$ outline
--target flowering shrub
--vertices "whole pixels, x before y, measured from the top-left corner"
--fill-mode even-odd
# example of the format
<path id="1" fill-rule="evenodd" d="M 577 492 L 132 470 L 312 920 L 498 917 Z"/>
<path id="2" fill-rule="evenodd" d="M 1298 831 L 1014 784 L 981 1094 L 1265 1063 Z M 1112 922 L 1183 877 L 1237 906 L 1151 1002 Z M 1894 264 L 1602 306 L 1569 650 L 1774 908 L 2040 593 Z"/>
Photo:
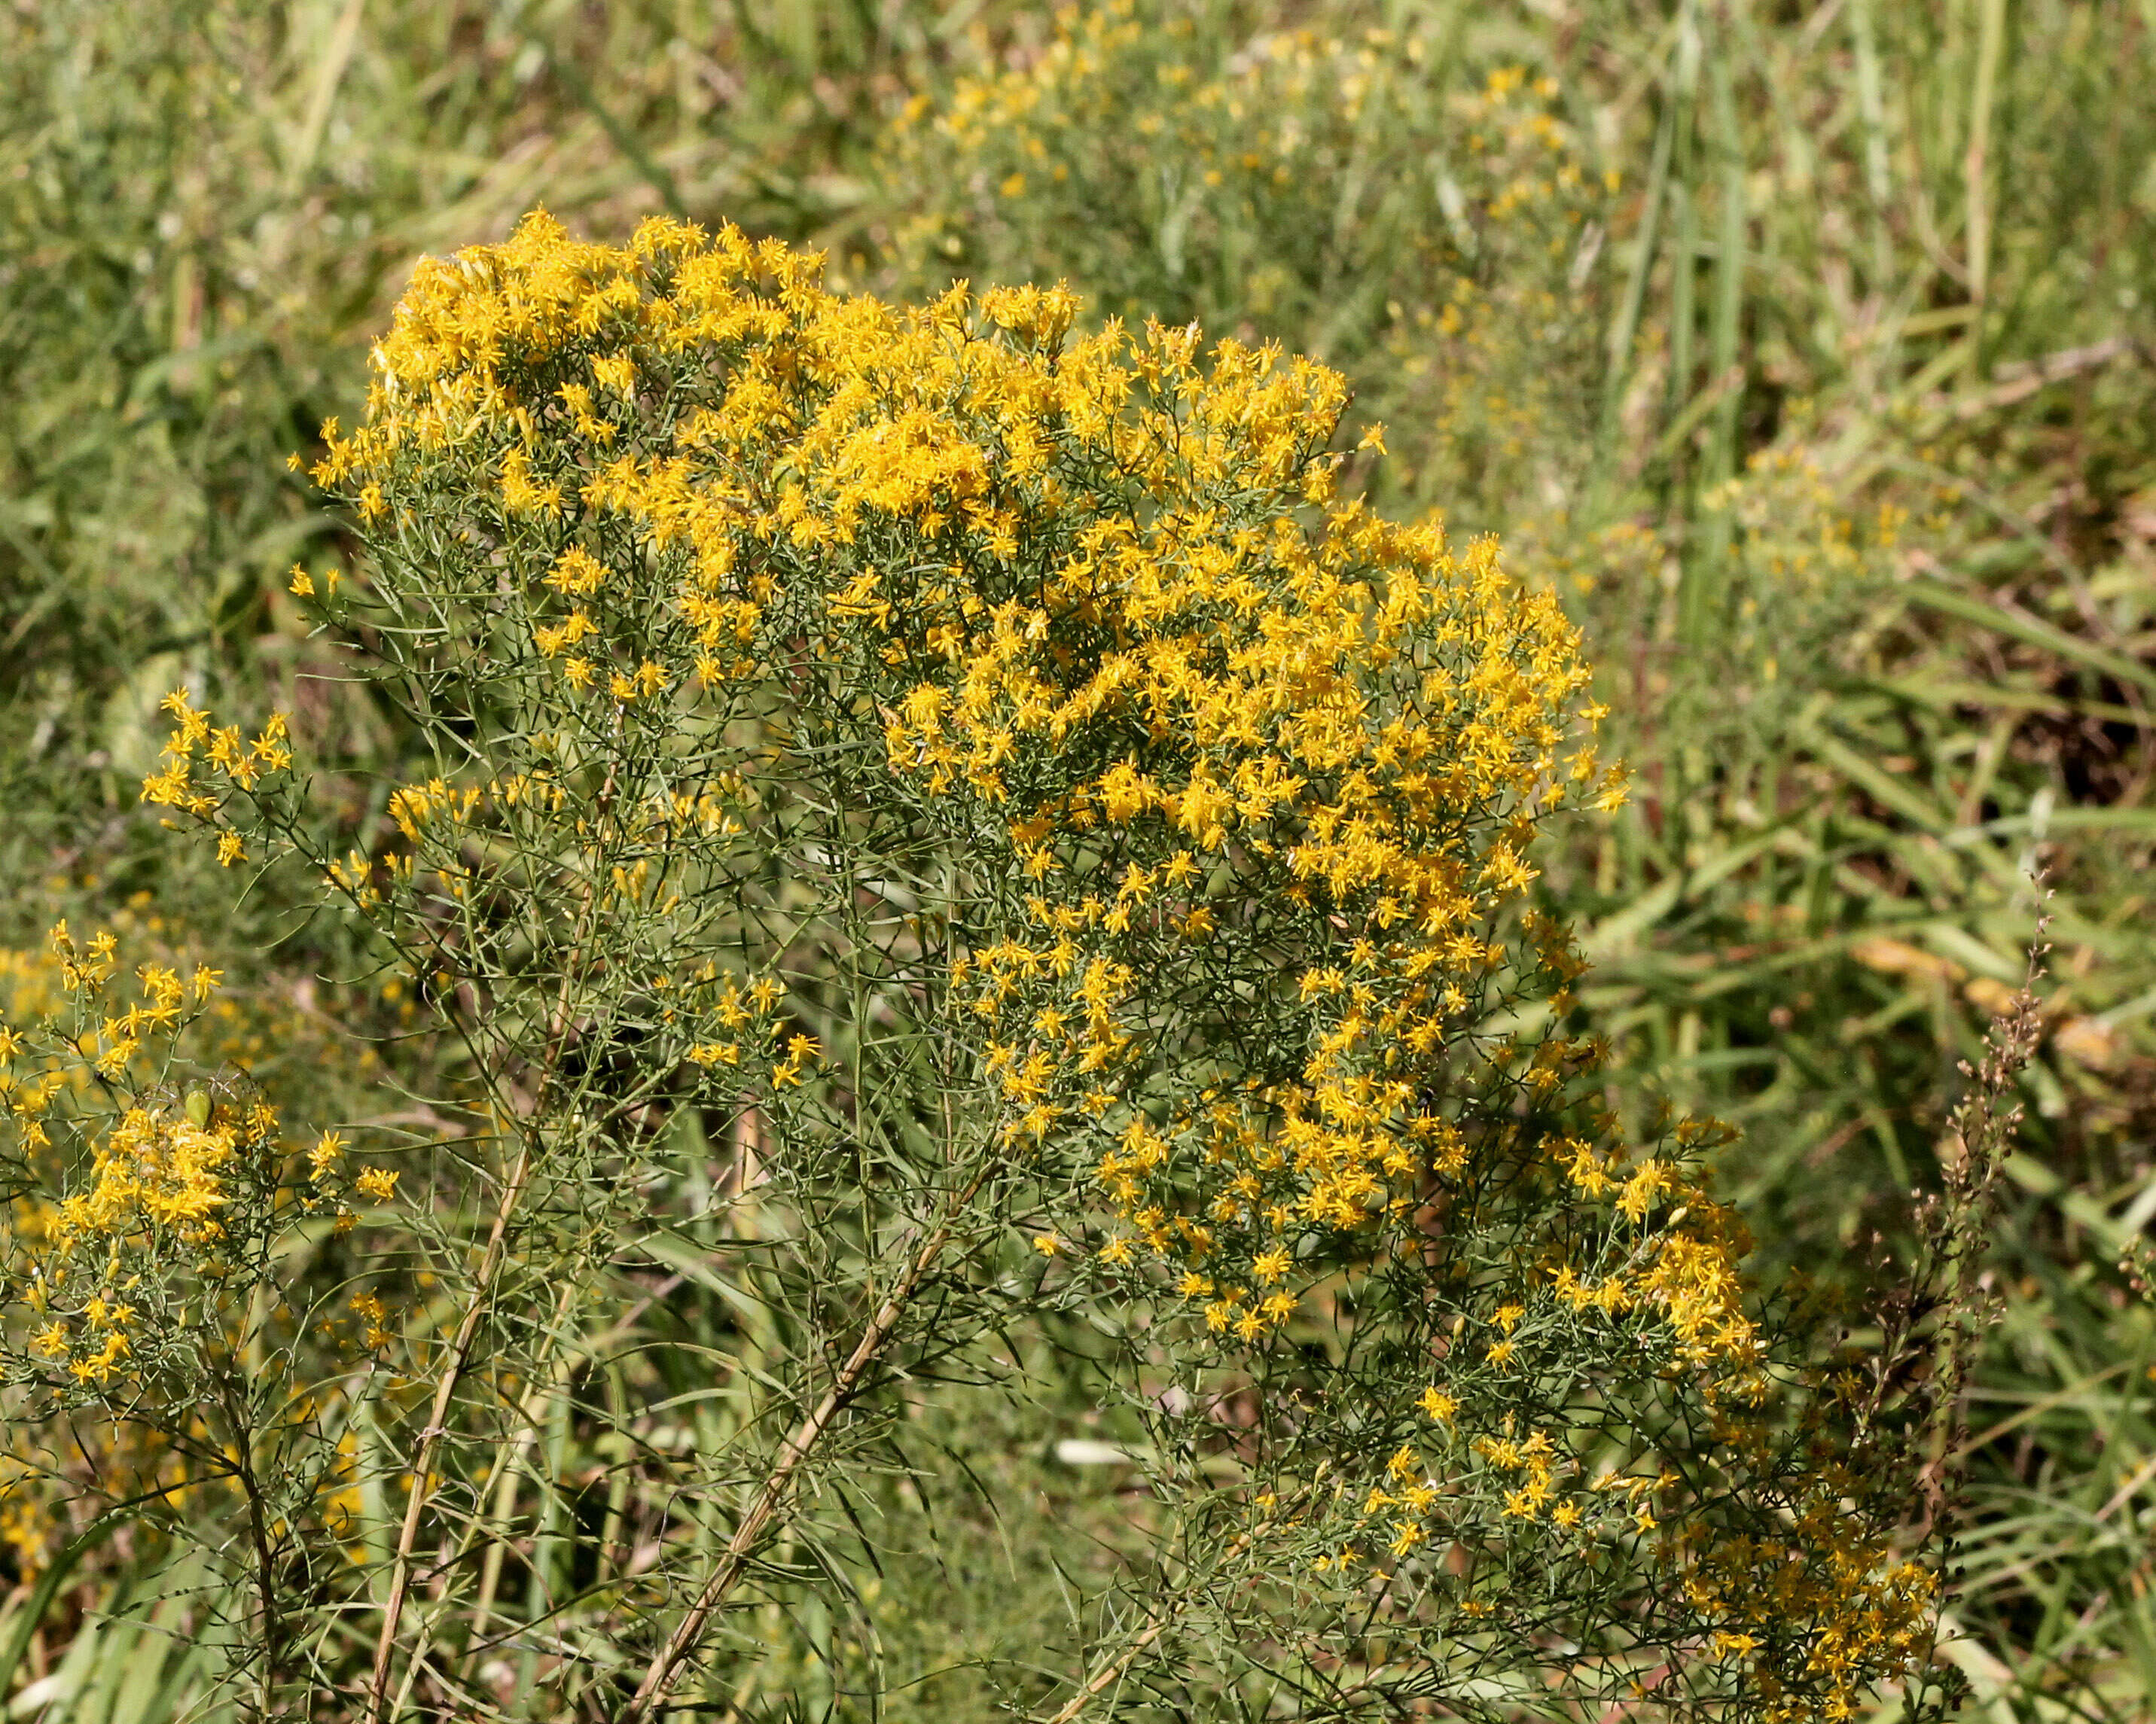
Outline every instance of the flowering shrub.
<path id="1" fill-rule="evenodd" d="M 1898 1551 L 1912 1451 L 1889 1403 L 1820 1373 L 1806 1320 L 1745 1285 L 1745 1232 L 1702 1171 L 1722 1129 L 1680 1117 L 1627 1144 L 1600 1104 L 1597 1042 L 1572 1031 L 1579 958 L 1534 895 L 1533 838 L 1552 813 L 1624 794 L 1594 747 L 1575 634 L 1550 598 L 1514 585 L 1496 551 L 1338 500 L 1341 375 L 1276 349 L 1150 325 L 1082 331 L 1067 291 L 1009 287 L 903 309 L 825 289 L 815 257 L 658 221 L 612 249 L 532 215 L 508 243 L 422 264 L 381 347 L 366 423 L 327 429 L 316 478 L 349 500 L 372 551 L 362 577 L 295 572 L 292 587 L 357 639 L 437 757 L 433 772 L 387 790 L 382 842 L 317 854 L 283 730 L 219 730 L 187 699 L 148 798 L 215 829 L 225 855 L 299 854 L 370 924 L 470 1054 L 471 1137 L 408 1174 L 414 1246 L 449 1301 L 403 1387 L 369 1391 L 406 1455 L 399 1532 L 380 1578 L 368 1705 L 465 1706 L 496 1596 L 483 1552 L 516 1543 L 566 1655 L 560 1715 L 645 1718 L 699 1665 L 724 1678 L 723 1617 L 774 1581 L 765 1553 L 870 1442 L 899 1443 L 906 1375 L 1042 1313 L 1092 1313 L 1126 1345 L 1114 1384 L 1151 1427 L 1161 1560 L 1060 1716 L 1148 1668 L 1259 1661 L 1320 1715 L 1512 1716 L 1560 1674 L 1577 1696 L 1699 1716 L 1838 1717 L 1926 1654 L 1934 1573 Z M 619 1344 L 623 1273 L 676 1262 L 761 1312 L 721 1367 L 747 1410 L 722 1443 L 637 1456 L 654 1509 L 646 1555 L 574 1590 L 503 1502 L 503 1464 L 561 1407 L 579 1359 Z M 724 1190 L 681 1157 L 716 1129 L 742 1150 Z"/>

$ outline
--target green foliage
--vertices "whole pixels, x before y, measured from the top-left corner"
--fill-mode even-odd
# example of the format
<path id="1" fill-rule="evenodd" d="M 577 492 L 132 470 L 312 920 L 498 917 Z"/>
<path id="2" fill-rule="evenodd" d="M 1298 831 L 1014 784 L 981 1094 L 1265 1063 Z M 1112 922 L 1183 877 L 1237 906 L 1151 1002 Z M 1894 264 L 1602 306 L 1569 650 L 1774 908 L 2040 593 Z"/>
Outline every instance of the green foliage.
<path id="1" fill-rule="evenodd" d="M 249 1492 L 260 1598 L 252 1665 L 267 1712 L 294 1680 L 389 1709 L 465 1706 L 496 1604 L 483 1579 L 513 1551 L 531 1566 L 526 1622 L 574 1648 L 552 1696 L 559 1713 L 647 1717 L 685 1677 L 738 1683 L 721 1637 L 760 1601 L 767 1550 L 806 1531 L 800 1499 L 859 1473 L 878 1441 L 906 1477 L 902 1384 L 925 1367 L 977 1374 L 988 1335 L 1082 1311 L 1127 1342 L 1101 1388 L 1139 1411 L 1164 1521 L 1130 1587 L 1142 1627 L 1094 1649 L 1069 1712 L 1110 1681 L 1278 1684 L 1308 1716 L 1384 1715 L 1424 1700 L 1494 1720 L 1549 1680 L 1609 1700 L 1650 1681 L 1671 1715 L 1795 1719 L 1915 1675 L 1932 1632 L 1933 1550 L 1896 1530 L 1943 1400 L 1890 1390 L 1902 1358 L 1952 1347 L 1959 1287 L 1917 1295 L 1865 1394 L 1857 1349 L 1829 1361 L 1809 1314 L 1745 1288 L 1743 1224 L 1700 1183 L 1713 1121 L 1662 1119 L 1634 1150 L 1582 1083 L 1600 1049 L 1563 1034 L 1578 967 L 1562 925 L 1520 908 L 1538 822 L 1568 800 L 1622 798 L 1571 715 L 1586 673 L 1554 601 L 1515 590 L 1488 539 L 1456 558 L 1436 523 L 1403 527 L 1332 497 L 1342 378 L 1306 360 L 1149 326 L 1072 336 L 1072 296 L 1028 286 L 900 310 L 826 290 L 813 259 L 657 219 L 619 249 L 578 242 L 536 213 L 505 244 L 422 265 L 377 349 L 367 419 L 318 463 L 371 540 L 364 574 L 290 582 L 346 631 L 434 757 L 386 802 L 402 845 L 319 854 L 280 717 L 251 743 L 172 695 L 176 729 L 145 797 L 215 829 L 221 858 L 284 849 L 344 896 L 468 1053 L 473 1130 L 418 1195 L 403 1272 L 447 1296 L 439 1338 L 346 1395 L 350 1419 L 410 1459 L 394 1552 L 327 1576 L 341 1535 Z M 489 1508 L 504 1455 L 566 1434 L 568 1407 L 526 1386 L 602 1372 L 618 1461 L 608 1517 L 662 1500 L 638 1566 L 573 1588 L 551 1503 L 528 1526 Z M 739 1408 L 739 1435 L 680 1456 L 635 1443 L 675 1397 L 631 1263 L 678 1263 L 769 1320 L 699 1350 Z M 99 1183 L 163 1190 L 165 1160 L 187 1160 L 178 1244 L 220 1258 L 256 1209 L 238 1172 L 275 1159 L 218 1138 L 187 1116 L 138 1107 L 100 1152 Z M 690 1247 L 672 1144 L 685 1121 L 756 1138 L 754 1251 Z M 382 1621 L 364 1683 L 311 1629 L 350 1615 L 370 1569 Z M 190 1393 L 112 1398 L 105 1352 L 60 1362 L 113 1416 L 164 1428 Z M 994 1275 L 1018 1225 L 1068 1276 Z M 451 1541 L 422 1609 L 408 1594 L 428 1532 Z M 626 1313 L 566 1358 L 565 1317 Z M 859 1578 L 835 1572 L 804 1609 L 859 1598 Z M 288 1404 L 323 1406 L 331 1388 L 294 1373 Z M 352 1185 L 386 1203 L 398 1175 L 374 1167 Z M 90 1224 L 60 1203 L 61 1255 Z M 59 1324 L 26 1344 L 66 1354 Z"/>
<path id="2" fill-rule="evenodd" d="M 1969 1675 L 1984 1716 L 2135 1717 L 2148 1686 L 2148 1311 L 2117 1265 L 2150 1219 L 2145 784 L 2151 589 L 2156 587 L 2146 328 L 2152 200 L 2145 7 L 2066 0 L 1850 0 L 1839 8 L 1601 0 L 1569 8 L 1147 8 L 1156 29 L 1120 51 L 1084 118 L 1038 136 L 1073 172 L 1048 203 L 998 199 L 1017 129 L 973 145 L 1001 172 L 968 171 L 938 116 L 957 112 L 953 74 L 977 92 L 1031 76 L 1048 32 L 1024 11 L 907 6 L 187 8 L 169 22 L 106 7 L 18 6 L 0 18 L 0 347 L 17 381 L 0 412 L 0 826 L 9 921 L 161 917 L 263 1008 L 272 1046 L 216 1056 L 247 1063 L 293 1117 L 418 1115 L 350 1088 L 335 1054 L 311 1094 L 271 1059 L 296 986 L 357 1028 L 404 1039 L 383 1049 L 404 1082 L 434 1095 L 470 1077 L 396 978 L 365 991 L 362 930 L 290 907 L 311 900 L 303 880 L 265 875 L 230 922 L 223 906 L 234 875 L 194 867 L 129 809 L 159 696 L 180 681 L 226 706 L 293 710 L 322 779 L 316 844 L 380 843 L 389 785 L 419 777 L 426 756 L 395 709 L 353 685 L 328 636 L 310 642 L 281 571 L 305 549 L 318 575 L 340 530 L 278 464 L 326 411 L 354 417 L 367 349 L 413 254 L 506 231 L 536 197 L 595 234 L 670 204 L 834 247 L 849 278 L 1070 275 L 1103 307 L 1320 347 L 1353 377 L 1397 458 L 1342 474 L 1385 505 L 1444 505 L 1459 529 L 1504 530 L 1515 567 L 1551 582 L 1586 630 L 1609 736 L 1634 764 L 1636 793 L 1545 861 L 1548 903 L 1582 928 L 1597 968 L 1584 983 L 1590 1025 L 1612 1037 L 1614 1102 L 1635 1121 L 1655 1092 L 1738 1120 L 1721 1188 L 1758 1224 L 1759 1250 L 1830 1277 L 1861 1280 L 1866 1241 L 1910 1226 L 1907 1192 L 1934 1179 L 1957 1062 L 2021 972 L 2030 863 L 2060 892 L 2046 1039 L 2023 1082 L 2034 1106 L 2005 1165 L 1995 1281 L 2006 1307 L 1978 1362 L 1969 1463 L 1971 1578 L 1944 1655 Z M 937 1619 L 935 1559 L 887 1566 L 882 1651 L 832 1619 L 774 1603 L 743 1710 L 836 1694 L 830 1656 L 883 1657 L 902 1697 L 965 1711 L 988 1690 L 932 1673 L 1004 1647 L 1068 1672 L 1077 1640 L 1043 1640 L 1040 1567 L 1025 1553 L 1149 1526 L 1116 1468 L 1038 1458 L 1066 1430 L 1054 1417 L 1004 1445 L 925 1385 L 918 1417 L 951 1437 L 993 1491 L 947 1518 L 893 1485 L 891 1523 L 928 1526 L 980 1603 L 961 1645 L 887 1626 Z M 1553 81 L 1600 244 L 1480 275 L 1459 257 L 1393 269 L 1389 236 L 1429 213 L 1418 151 L 1457 161 L 1450 115 L 1513 66 Z M 245 1610 L 158 1578 L 155 1557 L 100 1543 L 23 1644 L 23 1680 L 67 1660 L 81 1716 L 167 1716 L 223 1654 L 213 1635 L 171 1659 L 174 1687 L 110 1690 L 96 1649 L 162 1611 L 157 1633 Z M 1177 153 L 1233 142 L 1158 83 L 1228 84 L 1255 64 L 1242 50 L 1307 30 L 1312 80 L 1268 91 L 1330 155 L 1245 208 Z M 550 1547 L 573 1568 L 599 1557 L 561 1482 L 607 1465 L 604 1385 L 571 1373 L 558 1460 L 510 1470 L 510 1501 L 554 1503 Z M 1383 137 L 1341 130 L 1316 69 L 1379 59 Z M 992 1496 L 1019 1554 L 983 1583 Z M 1055 1370 L 1028 1380 L 1076 1419 L 1091 1394 Z M 1068 1624 L 1094 1608 L 1104 1568 L 1074 1561 Z M 8 1511 L 49 1551 L 40 1498 L 13 1493 Z M 691 1281 L 667 1296 L 719 1323 L 724 1300 Z M 1550 294 L 1564 315 L 1477 309 Z M 1144 117 L 1174 184 L 1144 172 Z M 523 1680 L 525 1652 L 505 1650 L 494 1676 Z"/>

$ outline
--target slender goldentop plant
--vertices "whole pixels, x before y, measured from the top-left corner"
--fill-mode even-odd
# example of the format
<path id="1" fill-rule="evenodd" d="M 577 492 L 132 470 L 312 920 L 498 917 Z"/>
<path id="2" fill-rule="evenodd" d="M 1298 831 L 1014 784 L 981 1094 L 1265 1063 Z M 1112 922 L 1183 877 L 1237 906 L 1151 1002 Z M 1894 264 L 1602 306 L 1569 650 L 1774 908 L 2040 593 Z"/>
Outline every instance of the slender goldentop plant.
<path id="1" fill-rule="evenodd" d="M 176 695 L 177 730 L 146 795 L 210 829 L 229 859 L 298 856 L 367 924 L 466 1053 L 456 1131 L 370 1175 L 401 1216 L 394 1273 L 424 1294 L 382 1367 L 340 1379 L 372 1445 L 373 1519 L 293 1598 L 270 1574 L 260 1712 L 364 1716 L 650 1718 L 669 1706 L 727 1703 L 741 1610 L 789 1588 L 846 1586 L 801 1559 L 855 1480 L 906 1455 L 914 1383 L 984 1364 L 998 1332 L 1107 1336 L 1096 1383 L 1148 1429 L 1149 1542 L 1083 1665 L 1019 1695 L 1051 1714 L 1246 1701 L 1313 1717 L 1570 1716 L 1610 1703 L 1671 1716 L 1799 1720 L 1848 1716 L 1881 1681 L 1922 1681 L 1938 1576 L 1899 1534 L 1922 1448 L 1813 1343 L 1806 1319 L 1744 1281 L 1745 1229 L 1708 1188 L 1715 1123 L 1670 1117 L 1642 1142 L 1618 1138 L 1571 990 L 1582 963 L 1535 895 L 1534 835 L 1560 809 L 1621 799 L 1621 774 L 1597 757 L 1576 636 L 1551 598 L 1514 584 L 1496 550 L 1336 499 L 1342 377 L 1276 349 L 1114 322 L 1086 331 L 1067 290 L 1014 287 L 901 308 L 826 289 L 815 256 L 654 220 L 620 249 L 580 242 L 536 213 L 507 243 L 422 264 L 380 348 L 365 423 L 326 429 L 317 480 L 348 501 L 370 553 L 361 573 L 293 575 L 433 756 L 344 854 L 316 849 L 308 787 L 275 721 L 254 746 Z M 566 1561 L 564 1487 L 533 1460 L 594 1409 L 603 1379 L 624 1491 L 593 1567 Z M 714 1337 L 668 1331 L 663 1299 L 685 1280 L 720 1290 L 738 1318 Z M 125 1154 L 182 1130 L 154 1114 Z"/>

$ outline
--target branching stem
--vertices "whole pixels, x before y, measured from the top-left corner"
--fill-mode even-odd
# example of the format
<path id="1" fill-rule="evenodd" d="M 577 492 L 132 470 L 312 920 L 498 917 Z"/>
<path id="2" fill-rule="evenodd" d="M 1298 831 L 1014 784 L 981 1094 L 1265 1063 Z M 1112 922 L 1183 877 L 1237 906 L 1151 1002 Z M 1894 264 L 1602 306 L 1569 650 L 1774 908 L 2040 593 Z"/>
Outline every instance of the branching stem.
<path id="1" fill-rule="evenodd" d="M 619 1723 L 644 1724 L 675 1688 L 714 1615 L 734 1588 L 787 1497 L 803 1463 L 860 1388 L 863 1378 L 891 1342 L 911 1296 L 949 1242 L 954 1214 L 963 1210 L 987 1176 L 984 1167 L 948 1205 L 944 1218 L 915 1252 L 897 1283 L 872 1317 L 843 1367 L 818 1404 L 783 1443 L 768 1475 L 689 1611 L 653 1660 Z"/>
<path id="2" fill-rule="evenodd" d="M 1145 1629 L 1126 1648 L 1099 1665 L 1067 1703 L 1049 1719 L 1046 1724 L 1071 1724 L 1102 1691 L 1121 1679 L 1132 1664 L 1160 1637 L 1171 1619 L 1167 1614 L 1155 1613 Z"/>
<path id="3" fill-rule="evenodd" d="M 375 1653 L 367 1716 L 378 1721 L 386 1717 L 390 1675 L 398 1627 L 410 1580 L 412 1557 L 429 1496 L 431 1467 L 465 1367 L 492 1297 L 506 1255 L 506 1244 L 511 1219 L 528 1183 L 532 1164 L 532 1137 L 527 1128 L 492 1226 L 473 1293 L 443 1367 L 426 1425 L 413 1463 L 413 1480 L 393 1562 L 391 1584 Z"/>

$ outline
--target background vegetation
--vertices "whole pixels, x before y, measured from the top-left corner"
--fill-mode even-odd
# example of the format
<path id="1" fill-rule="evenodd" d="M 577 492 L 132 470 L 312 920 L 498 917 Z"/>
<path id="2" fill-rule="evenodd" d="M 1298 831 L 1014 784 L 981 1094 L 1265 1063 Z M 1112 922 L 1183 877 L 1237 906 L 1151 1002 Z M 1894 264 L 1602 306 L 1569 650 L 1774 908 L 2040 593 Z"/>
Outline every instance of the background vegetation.
<path id="1" fill-rule="evenodd" d="M 2046 1039 L 1987 1271 L 2003 1301 L 1974 1384 L 1964 1588 L 1953 1609 L 1973 1719 L 2135 1718 L 2156 1693 L 2156 1317 L 2134 1265 L 2156 1211 L 2150 700 L 2156 694 L 2155 10 L 2141 0 L 1542 0 L 1413 6 L 1147 4 L 1069 33 L 1029 8 L 851 0 L 183 4 L 150 13 L 84 0 L 13 0 L 0 25 L 0 988 L 34 987 L 38 930 L 63 912 L 212 962 L 242 982 L 225 1050 L 304 1118 L 380 1121 L 384 1070 L 419 1093 L 438 1060 L 396 988 L 364 981 L 352 931 L 295 914 L 273 878 L 230 913 L 233 885 L 136 804 L 166 690 L 185 681 L 225 707 L 291 706 L 313 741 L 393 771 L 411 738 L 301 623 L 283 571 L 339 556 L 338 525 L 284 458 L 357 406 L 366 355 L 415 254 L 499 236 L 531 203 L 608 238 L 658 208 L 824 246 L 852 285 L 1065 277 L 1101 309 L 1280 337 L 1345 368 L 1407 477 L 1378 500 L 1503 533 L 1521 573 L 1553 584 L 1586 629 L 1635 797 L 1545 858 L 1547 888 L 1597 960 L 1584 998 L 1620 1053 L 1614 1103 L 1642 1113 L 1662 1094 L 1742 1124 L 1722 1174 L 1773 1260 L 1852 1280 L 1905 1233 L 1984 1019 L 2020 976 L 2040 865 L 2057 889 Z M 949 1499 L 886 1505 L 914 1544 L 868 1603 L 900 1710 L 985 1717 L 1014 1671 L 1048 1665 L 1140 1511 L 1106 1433 L 1051 1388 L 1031 1411 L 925 1404 L 954 1462 Z M 19 1491 L 0 1511 L 18 1579 L 0 1638 L 18 1715 L 101 1721 L 182 1716 L 216 1652 L 186 1637 L 184 1598 L 121 1537 L 81 1549 Z M 741 1713 L 845 1711 L 855 1630 L 774 1607 Z M 600 1460 L 572 1423 L 547 1438 L 561 1501 Z M 382 817 L 359 774 L 332 818 L 355 829 Z M 607 1535 L 565 1507 L 552 1561 Z"/>

